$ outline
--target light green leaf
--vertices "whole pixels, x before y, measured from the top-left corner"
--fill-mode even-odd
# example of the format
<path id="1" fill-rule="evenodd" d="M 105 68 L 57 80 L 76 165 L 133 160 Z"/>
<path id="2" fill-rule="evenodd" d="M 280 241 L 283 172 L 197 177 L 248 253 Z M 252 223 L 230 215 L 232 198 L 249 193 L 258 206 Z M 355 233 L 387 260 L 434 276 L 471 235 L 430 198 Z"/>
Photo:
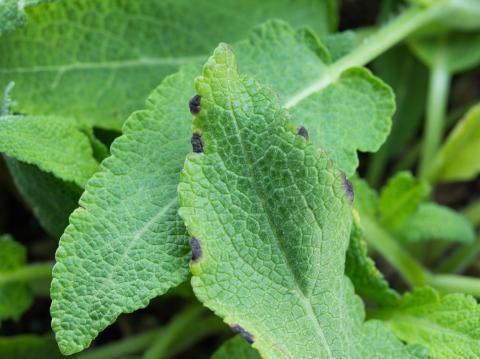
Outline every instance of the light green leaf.
<path id="1" fill-rule="evenodd" d="M 334 30 L 337 22 L 335 1 L 298 0 L 293 7 L 290 0 L 265 0 L 260 2 L 255 0 L 145 0 L 141 1 L 97 0 L 70 0 L 44 4 L 27 9 L 29 23 L 27 27 L 0 37 L 0 89 L 10 81 L 16 82 L 15 94 L 18 101 L 17 111 L 30 114 L 52 114 L 76 118 L 99 127 L 119 130 L 129 114 L 142 107 L 144 100 L 165 76 L 177 70 L 181 64 L 203 62 L 212 48 L 220 41 L 234 41 L 244 37 L 253 26 L 270 18 L 282 18 L 297 26 L 310 26 L 321 34 Z"/>
<path id="2" fill-rule="evenodd" d="M 25 25 L 27 21 L 25 12 L 25 8 L 53 0 L 2 0 L 0 3 L 0 35 L 8 32 Z"/>
<path id="3" fill-rule="evenodd" d="M 195 253 L 191 267 L 193 275 L 192 282 L 197 297 L 243 336 L 251 340 L 264 358 L 329 358 L 338 357 L 361 358 L 409 357 L 406 348 L 377 321 L 363 323 L 364 314 L 361 302 L 354 294 L 351 284 L 344 275 L 344 262 L 350 234 L 351 210 L 345 181 L 324 154 L 298 134 L 287 113 L 269 87 L 261 85 L 250 77 L 242 77 L 238 74 L 233 53 L 226 45 L 221 44 L 204 67 L 203 76 L 196 80 L 196 91 L 202 96 L 200 112 L 194 121 L 193 130 L 203 140 L 203 153 L 188 154 L 179 187 L 180 213 L 193 239 Z"/>
<path id="4" fill-rule="evenodd" d="M 338 60 L 344 56 L 352 51 L 357 44 L 357 36 L 354 31 L 343 31 L 345 32 L 340 32 L 326 35 L 321 37 L 322 42 L 328 50 L 330 54 L 331 58 L 333 62 Z"/>
<path id="5" fill-rule="evenodd" d="M 230 339 L 223 344 L 215 353 L 210 359 L 261 359 L 261 358 L 257 351 L 250 346 L 241 336 L 237 336 L 231 339 Z"/>
<path id="6" fill-rule="evenodd" d="M 350 241 L 346 257 L 345 272 L 352 282 L 357 293 L 362 296 L 373 301 L 381 306 L 392 306 L 400 298 L 398 293 L 391 288 L 381 272 L 377 269 L 373 260 L 368 256 L 366 244 L 359 222 L 362 219 L 354 217 L 354 223 L 352 228 L 352 232 L 350 236 Z"/>
<path id="7" fill-rule="evenodd" d="M 428 288 L 421 288 L 405 295 L 400 304 L 386 315 L 386 322 L 398 337 L 410 344 L 420 344 L 428 348 L 430 356 L 434 359 L 463 359 L 480 357 L 480 335 L 479 331 L 480 323 L 480 308 L 474 298 L 463 294 L 450 294 L 442 297 L 435 290 Z"/>
<path id="8" fill-rule="evenodd" d="M 353 174 L 358 165 L 357 150 L 375 152 L 386 139 L 390 130 L 391 120 L 395 107 L 394 96 L 390 88 L 364 68 L 352 68 L 340 74 L 338 78 L 333 75 L 331 57 L 338 58 L 345 50 L 332 47 L 333 57 L 329 52 L 309 30 L 294 30 L 283 22 L 269 22 L 255 30 L 252 36 L 246 41 L 234 46 L 239 60 L 239 67 L 243 73 L 247 73 L 269 85 L 279 94 L 283 106 L 290 109 L 295 123 L 306 127 L 312 140 L 325 150 L 334 163 L 349 176 Z M 313 92 L 307 91 L 315 80 L 325 79 L 322 87 Z M 295 53 L 295 61 L 290 60 Z"/>
<path id="9" fill-rule="evenodd" d="M 56 238 L 60 238 L 68 223 L 69 216 L 78 205 L 78 201 L 82 192 L 81 188 L 75 184 L 70 182 L 65 182 L 48 173 L 44 172 L 35 166 L 27 164 L 5 156 L 4 158 L 15 185 L 25 201 L 32 209 L 35 216 L 46 231 Z"/>
<path id="10" fill-rule="evenodd" d="M 98 163 L 94 158 L 89 138 L 82 130 L 74 120 L 68 118 L 37 116 L 18 116 L 9 115 L 0 117 L 0 151 L 6 155 L 28 164 L 35 165 L 45 172 L 51 173 L 60 179 L 82 186 L 98 168 Z"/>
<path id="11" fill-rule="evenodd" d="M 456 126 L 449 135 L 446 141 L 437 154 L 432 165 L 431 170 L 427 175 L 428 179 L 433 182 L 467 181 L 476 177 L 480 171 L 480 158 L 478 155 L 480 152 L 480 103 L 472 108 Z"/>
<path id="12" fill-rule="evenodd" d="M 0 285 L 0 321 L 6 319 L 18 319 L 30 306 L 33 300 L 31 294 L 27 285 L 23 283 L 9 283 Z M 0 238 L 0 274 L 7 274 L 20 268 L 26 263 L 26 251 L 24 247 L 15 241 L 8 235 L 2 235 Z"/>
<path id="13" fill-rule="evenodd" d="M 367 182 L 363 179 L 362 179 L 357 176 L 353 176 L 352 181 L 355 195 L 354 198 L 354 208 L 359 211 L 360 217 L 365 216 L 375 218 L 379 215 L 379 200 L 377 192 L 369 186 Z"/>
<path id="14" fill-rule="evenodd" d="M 396 229 L 406 221 L 417 209 L 419 205 L 430 193 L 430 187 L 426 182 L 416 179 L 408 172 L 400 172 L 388 181 L 387 185 L 382 191 L 380 198 L 380 221 L 387 229 Z"/>
<path id="15" fill-rule="evenodd" d="M 398 237 L 407 242 L 420 242 L 432 240 L 436 240 L 467 243 L 473 242 L 475 238 L 475 234 L 473 226 L 459 213 L 447 207 L 438 205 L 434 203 L 426 203 L 420 205 L 416 212 L 397 230 Z"/>
<path id="16" fill-rule="evenodd" d="M 66 358 L 60 354 L 60 353 L 53 337 L 50 336 L 46 337 L 42 337 L 34 335 L 17 335 L 19 336 L 7 337 L 0 337 L 0 357 L 7 359 L 55 359 Z"/>
<path id="17" fill-rule="evenodd" d="M 190 140 L 190 130 L 191 116 L 188 110 L 188 99 L 194 95 L 192 80 L 199 71 L 195 68 L 189 68 L 167 77 L 148 99 L 147 109 L 133 114 L 125 123 L 122 136 L 115 140 L 111 147 L 111 156 L 102 163 L 100 171 L 87 183 L 85 192 L 80 199 L 81 207 L 72 214 L 69 225 L 61 239 L 53 272 L 51 295 L 53 300 L 51 309 L 52 325 L 62 352 L 70 354 L 86 348 L 97 334 L 114 321 L 121 313 L 134 311 L 147 305 L 150 300 L 184 281 L 188 275 L 188 241 L 183 223 L 177 215 L 178 201 L 176 191 L 184 158 L 191 149 Z"/>

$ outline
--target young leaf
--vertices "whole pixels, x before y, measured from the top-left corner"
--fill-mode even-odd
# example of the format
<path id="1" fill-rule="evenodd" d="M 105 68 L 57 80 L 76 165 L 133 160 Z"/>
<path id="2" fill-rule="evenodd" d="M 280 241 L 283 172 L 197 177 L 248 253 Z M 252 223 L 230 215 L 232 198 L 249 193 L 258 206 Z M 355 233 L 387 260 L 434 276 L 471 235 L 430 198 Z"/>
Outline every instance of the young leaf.
<path id="1" fill-rule="evenodd" d="M 142 107 L 144 100 L 165 76 L 177 70 L 181 64 L 203 62 L 211 49 L 221 41 L 234 41 L 244 37 L 253 26 L 270 18 L 283 18 L 296 25 L 310 26 L 322 34 L 332 31 L 336 26 L 336 4 L 334 0 L 318 1 L 298 0 L 293 7 L 290 0 L 241 0 L 163 0 L 124 1 L 110 0 L 69 0 L 44 4 L 27 9 L 30 24 L 26 27 L 0 37 L 0 89 L 12 80 L 16 83 L 17 111 L 30 114 L 52 114 L 76 118 L 99 127 L 119 130 L 129 114 Z"/>
<path id="2" fill-rule="evenodd" d="M 28 287 L 25 283 L 6 283 L 4 284 L 0 284 L 0 322 L 4 319 L 18 319 L 30 306 L 33 300 Z M 8 235 L 0 236 L 0 277 L 8 274 L 22 267 L 26 261 L 26 251 L 24 247 L 15 241 Z"/>
<path id="3" fill-rule="evenodd" d="M 431 240 L 438 240 L 455 242 L 469 243 L 473 242 L 475 238 L 475 234 L 473 226 L 459 213 L 447 207 L 438 205 L 434 203 L 426 203 L 420 205 L 416 212 L 397 230 L 398 238 L 402 239 L 407 242 L 419 242 Z"/>
<path id="4" fill-rule="evenodd" d="M 215 353 L 211 358 L 212 359 L 261 359 L 261 358 L 257 351 L 251 347 L 246 340 L 239 336 L 235 336 L 224 343 Z"/>
<path id="5" fill-rule="evenodd" d="M 32 209 L 35 216 L 45 230 L 55 238 L 59 238 L 68 224 L 68 219 L 73 210 L 78 207 L 78 201 L 83 190 L 74 183 L 63 181 L 49 173 L 42 171 L 38 167 L 24 163 L 8 157 L 4 155 L 4 158 L 15 185 L 25 201 Z"/>
<path id="6" fill-rule="evenodd" d="M 76 121 L 68 118 L 37 116 L 17 116 L 9 115 L 0 117 L 0 152 L 25 163 L 38 166 L 41 170 L 52 174 L 65 181 L 72 182 L 82 187 L 98 168 L 98 162 L 94 159 L 89 137 L 81 130 Z"/>
<path id="7" fill-rule="evenodd" d="M 477 176 L 480 171 L 480 159 L 478 155 L 480 152 L 480 103 L 471 109 L 465 116 L 463 120 L 459 122 L 449 135 L 446 141 L 435 157 L 431 170 L 427 175 L 428 179 L 434 182 L 467 181 Z"/>
<path id="8" fill-rule="evenodd" d="M 373 301 L 381 306 L 391 306 L 397 302 L 399 298 L 399 294 L 395 290 L 391 289 L 388 283 L 383 276 L 381 272 L 377 269 L 373 260 L 368 256 L 367 251 L 366 244 L 363 238 L 363 234 L 359 222 L 361 219 L 354 215 L 354 221 L 348 249 L 346 256 L 345 272 L 352 282 L 358 294 Z"/>
<path id="9" fill-rule="evenodd" d="M 114 321 L 121 313 L 130 312 L 146 306 L 150 300 L 184 281 L 188 275 L 188 240 L 183 223 L 177 215 L 178 202 L 176 190 L 184 158 L 191 149 L 190 140 L 190 115 L 187 102 L 193 95 L 192 80 L 198 72 L 195 67 L 186 69 L 166 78 L 163 82 L 149 97 L 146 110 L 134 113 L 125 123 L 123 136 L 116 139 L 111 147 L 111 156 L 102 163 L 100 171 L 87 183 L 85 192 L 80 199 L 81 207 L 72 214 L 69 225 L 61 239 L 56 257 L 51 291 L 52 303 L 52 327 L 56 333 L 57 340 L 63 353 L 70 354 L 86 348 L 97 334 Z"/>
<path id="10" fill-rule="evenodd" d="M 364 315 L 360 300 L 354 295 L 351 284 L 344 275 L 344 263 L 351 223 L 350 192 L 344 178 L 331 164 L 327 157 L 296 131 L 287 113 L 269 87 L 261 85 L 250 77 L 242 77 L 238 74 L 232 50 L 222 43 L 204 67 L 203 74 L 196 82 L 196 88 L 201 98 L 201 109 L 194 120 L 193 131 L 202 142 L 202 150 L 188 155 L 179 186 L 180 214 L 184 219 L 197 252 L 191 266 L 193 275 L 192 282 L 196 295 L 253 345 L 264 358 L 326 358 L 341 357 L 362 358 L 409 357 L 408 350 L 377 322 L 363 323 Z"/>
<path id="11" fill-rule="evenodd" d="M 7 337 L 0 337 L 0 358 L 11 359 L 58 359 L 65 358 L 59 351 L 54 338 L 50 336 L 46 337 L 42 337 L 34 335 L 17 335 L 19 336 Z"/>
<path id="12" fill-rule="evenodd" d="M 430 191 L 429 185 L 425 182 L 416 179 L 408 172 L 400 172 L 388 181 L 387 185 L 383 190 L 380 197 L 380 221 L 386 228 L 391 229 L 397 228 L 405 222 L 417 209 L 419 205 L 428 195 Z"/>
<path id="13" fill-rule="evenodd" d="M 411 344 L 420 344 L 428 348 L 430 356 L 435 359 L 460 359 L 480 357 L 480 348 L 479 344 L 480 336 L 478 329 L 480 325 L 480 308 L 474 298 L 463 294 L 451 294 L 441 297 L 435 290 L 428 288 L 421 288 L 405 295 L 397 307 L 388 311 L 386 321 L 389 326 L 399 338 Z"/>

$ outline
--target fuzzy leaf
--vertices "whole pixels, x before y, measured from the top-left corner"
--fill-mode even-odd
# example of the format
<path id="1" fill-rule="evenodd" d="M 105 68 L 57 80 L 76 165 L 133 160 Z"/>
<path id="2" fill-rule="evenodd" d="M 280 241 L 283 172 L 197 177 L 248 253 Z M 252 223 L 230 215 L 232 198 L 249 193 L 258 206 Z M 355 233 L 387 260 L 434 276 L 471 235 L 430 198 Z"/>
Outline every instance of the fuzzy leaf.
<path id="1" fill-rule="evenodd" d="M 17 335 L 19 336 L 7 337 L 0 337 L 0 358 L 11 359 L 55 359 L 66 358 L 60 354 L 60 353 L 53 337 L 42 337 L 34 335 Z"/>
<path id="2" fill-rule="evenodd" d="M 376 268 L 375 263 L 368 255 L 366 245 L 360 225 L 360 219 L 354 217 L 354 223 L 352 228 L 352 232 L 350 236 L 350 241 L 346 257 L 345 272 L 352 282 L 357 293 L 362 296 L 373 301 L 381 306 L 391 306 L 397 302 L 399 298 L 399 294 L 395 290 L 391 289 L 388 283 L 381 272 Z"/>
<path id="3" fill-rule="evenodd" d="M 117 0 L 70 0 L 44 4 L 26 9 L 29 20 L 28 27 L 6 34 L 0 38 L 0 88 L 4 88 L 10 80 L 16 83 L 15 94 L 18 101 L 17 112 L 32 114 L 52 114 L 76 118 L 99 127 L 119 130 L 124 121 L 130 113 L 142 107 L 144 100 L 165 76 L 177 70 L 181 64 L 203 62 L 212 48 L 220 41 L 234 41 L 244 37 L 253 26 L 270 18 L 282 18 L 296 25 L 308 25 L 323 34 L 336 28 L 336 5 L 334 0 L 317 1 L 311 0 L 298 0 L 293 7 L 290 0 L 266 0 L 259 2 L 255 0 L 162 0 L 125 1 Z"/>
<path id="4" fill-rule="evenodd" d="M 178 202 L 176 191 L 184 158 L 190 150 L 190 115 L 188 109 L 188 99 L 194 94 L 191 82 L 197 72 L 197 68 L 190 68 L 168 77 L 152 94 L 147 101 L 147 109 L 133 114 L 124 125 L 124 135 L 115 140 L 111 147 L 112 155 L 102 163 L 100 171 L 87 183 L 86 190 L 80 200 L 81 207 L 72 214 L 69 225 L 61 239 L 53 272 L 51 295 L 53 300 L 51 309 L 52 325 L 62 352 L 68 355 L 86 348 L 96 335 L 115 320 L 121 313 L 133 311 L 146 306 L 150 300 L 184 281 L 188 275 L 188 243 L 184 226 L 177 214 Z"/>
<path id="5" fill-rule="evenodd" d="M 467 243 L 473 242 L 475 238 L 475 234 L 473 226 L 459 213 L 447 207 L 438 205 L 434 203 L 426 203 L 420 205 L 418 209 L 397 231 L 398 237 L 402 239 L 406 242 L 420 242 L 432 240 L 436 240 Z"/>
<path id="6" fill-rule="evenodd" d="M 6 319 L 18 319 L 30 306 L 33 300 L 28 287 L 25 283 L 7 283 L 5 284 L 0 284 L 0 321 Z M 8 235 L 0 236 L 0 274 L 5 275 L 23 267 L 26 261 L 26 251 L 24 247 L 15 241 Z"/>
<path id="7" fill-rule="evenodd" d="M 430 191 L 430 186 L 426 183 L 416 179 L 408 172 L 400 172 L 388 181 L 387 185 L 383 190 L 380 197 L 380 221 L 386 228 L 391 229 L 397 228 L 405 222 L 417 209 L 419 205 L 428 195 Z"/>
<path id="8" fill-rule="evenodd" d="M 0 35 L 8 32 L 25 25 L 27 21 L 25 12 L 25 8 L 29 7 L 53 0 L 3 0 L 1 4 L 0 11 Z"/>
<path id="9" fill-rule="evenodd" d="M 480 172 L 480 159 L 478 155 L 480 152 L 480 103 L 472 108 L 456 126 L 449 135 L 446 141 L 437 154 L 434 160 L 432 167 L 427 176 L 431 181 L 436 182 L 467 181 L 476 177 Z"/>
<path id="10" fill-rule="evenodd" d="M 377 321 L 364 323 L 364 312 L 359 298 L 355 296 L 350 282 L 344 275 L 344 262 L 350 234 L 351 210 L 343 176 L 333 167 L 326 156 L 298 134 L 288 115 L 268 86 L 261 85 L 251 78 L 239 76 L 231 48 L 222 44 L 216 50 L 205 66 L 202 76 L 196 80 L 196 91 L 202 96 L 200 112 L 194 121 L 193 132 L 202 136 L 203 152 L 188 154 L 179 187 L 180 213 L 194 239 L 195 259 L 191 265 L 193 287 L 198 298 L 253 344 L 264 358 L 326 358 L 339 357 L 362 358 L 409 357 L 408 350 Z"/>
<path id="11" fill-rule="evenodd" d="M 391 310 L 386 321 L 398 337 L 410 344 L 420 344 L 428 348 L 430 356 L 435 359 L 460 359 L 480 357 L 480 334 L 478 329 L 480 325 L 480 308 L 474 298 L 463 294 L 450 294 L 442 297 L 435 290 L 428 288 L 422 288 L 405 295 L 398 307 Z"/>
<path id="12" fill-rule="evenodd" d="M 242 337 L 238 336 L 233 338 L 226 341 L 215 353 L 211 358 L 212 359 L 261 359 L 261 358 L 257 351 L 250 346 Z"/>

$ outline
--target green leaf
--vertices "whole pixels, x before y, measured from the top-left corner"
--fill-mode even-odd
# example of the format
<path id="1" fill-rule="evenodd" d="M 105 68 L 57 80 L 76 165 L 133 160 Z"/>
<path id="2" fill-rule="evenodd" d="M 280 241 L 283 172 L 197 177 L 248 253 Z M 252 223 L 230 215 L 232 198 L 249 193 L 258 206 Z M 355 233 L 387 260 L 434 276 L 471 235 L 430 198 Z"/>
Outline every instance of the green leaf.
<path id="1" fill-rule="evenodd" d="M 62 181 L 51 174 L 43 171 L 35 166 L 27 164 L 5 156 L 4 158 L 15 185 L 25 201 L 32 209 L 35 216 L 46 231 L 56 238 L 60 238 L 68 223 L 69 216 L 78 205 L 78 201 L 83 190 L 74 183 Z"/>
<path id="2" fill-rule="evenodd" d="M 16 116 L 9 115 L 0 117 L 0 151 L 6 155 L 28 164 L 35 165 L 45 172 L 51 173 L 60 179 L 82 186 L 98 168 L 98 163 L 94 158 L 89 138 L 81 129 L 75 121 L 69 118 L 37 116 Z"/>
<path id="3" fill-rule="evenodd" d="M 391 306 L 397 302 L 399 298 L 399 294 L 395 290 L 391 289 L 388 283 L 381 272 L 376 267 L 374 261 L 367 255 L 367 248 L 359 222 L 361 220 L 354 217 L 354 223 L 352 228 L 352 232 L 350 236 L 350 241 L 346 257 L 345 272 L 352 282 L 357 293 L 363 297 L 371 300 L 381 306 Z"/>
<path id="4" fill-rule="evenodd" d="M 291 111 L 294 122 L 307 128 L 311 139 L 325 150 L 334 163 L 349 176 L 353 174 L 358 165 L 357 150 L 373 152 L 378 150 L 387 137 L 390 130 L 392 116 L 395 108 L 394 95 L 390 88 L 364 68 L 352 68 L 340 74 L 338 78 L 333 75 L 331 57 L 338 58 L 346 51 L 332 46 L 332 40 L 326 41 L 332 48 L 332 55 L 320 42 L 314 34 L 304 29 L 295 31 L 285 23 L 274 21 L 257 28 L 249 39 L 234 46 L 239 60 L 239 67 L 243 73 L 247 73 L 269 85 L 279 94 L 282 104 Z M 310 93 L 311 82 L 317 82 L 323 78 L 323 86 Z M 295 61 L 290 60 L 295 53 Z"/>
<path id="5" fill-rule="evenodd" d="M 478 155 L 480 152 L 480 103 L 472 108 L 456 126 L 449 135 L 444 144 L 438 152 L 434 160 L 431 170 L 427 175 L 428 179 L 433 182 L 467 181 L 476 177 L 480 171 L 480 159 Z"/>
<path id="6" fill-rule="evenodd" d="M 0 11 L 0 35 L 8 32 L 25 25 L 27 21 L 25 12 L 25 8 L 53 0 L 3 0 L 1 4 Z"/>
<path id="7" fill-rule="evenodd" d="M 180 213 L 193 237 L 195 252 L 191 268 L 193 275 L 192 284 L 198 298 L 253 344 L 264 358 L 326 358 L 339 357 L 362 358 L 409 357 L 406 348 L 378 322 L 363 323 L 364 313 L 361 303 L 344 273 L 345 253 L 348 245 L 351 221 L 350 195 L 343 177 L 332 165 L 325 154 L 296 132 L 296 128 L 272 91 L 249 77 L 239 75 L 231 49 L 222 43 L 204 67 L 203 75 L 196 80 L 196 89 L 201 97 L 201 110 L 194 120 L 193 131 L 202 138 L 203 152 L 188 154 L 179 187 Z"/>
<path id="8" fill-rule="evenodd" d="M 442 297 L 435 290 L 428 288 L 421 288 L 405 295 L 400 304 L 388 313 L 386 322 L 399 338 L 411 344 L 420 344 L 428 348 L 430 356 L 435 359 L 460 359 L 480 357 L 480 345 L 479 347 L 480 334 L 478 330 L 480 326 L 480 309 L 476 301 L 473 297 L 462 294 L 450 294 Z"/>
<path id="9" fill-rule="evenodd" d="M 397 230 L 398 237 L 407 242 L 420 242 L 432 240 L 436 240 L 467 243 L 473 242 L 475 238 L 475 234 L 473 226 L 459 213 L 447 207 L 438 205 L 434 203 L 426 203 L 420 205 L 416 212 Z"/>
<path id="10" fill-rule="evenodd" d="M 0 357 L 7 359 L 55 359 L 66 358 L 60 354 L 60 353 L 53 337 L 49 336 L 44 337 L 33 335 L 18 335 L 11 337 L 0 337 Z"/>
<path id="11" fill-rule="evenodd" d="M 388 181 L 387 185 L 382 191 L 380 198 L 380 221 L 386 228 L 391 229 L 397 228 L 405 222 L 417 209 L 419 205 L 430 193 L 430 187 L 426 182 L 416 179 L 408 172 L 400 172 Z"/>
<path id="12" fill-rule="evenodd" d="M 321 37 L 322 42 L 328 50 L 330 54 L 332 61 L 336 61 L 351 52 L 357 44 L 357 36 L 354 31 L 343 31 L 345 32 L 340 32 L 326 35 Z"/>
<path id="13" fill-rule="evenodd" d="M 226 341 L 215 353 L 211 358 L 212 359 L 261 359 L 261 358 L 257 351 L 250 346 L 242 337 L 236 336 Z"/>
<path id="14" fill-rule="evenodd" d="M 4 88 L 9 81 L 16 82 L 17 112 L 32 114 L 52 114 L 76 118 L 99 127 L 119 130 L 129 114 L 142 107 L 144 100 L 165 76 L 177 70 L 181 64 L 203 62 L 212 48 L 220 41 L 235 41 L 245 36 L 253 26 L 270 18 L 282 18 L 297 26 L 310 26 L 321 34 L 334 30 L 336 26 L 336 4 L 334 0 L 319 1 L 298 0 L 293 7 L 290 0 L 266 0 L 259 2 L 255 0 L 196 0 L 145 0 L 141 1 L 95 0 L 70 0 L 44 4 L 26 9 L 30 24 L 26 27 L 0 37 L 0 88 Z"/>
<path id="15" fill-rule="evenodd" d="M 362 179 L 357 176 L 353 176 L 352 181 L 355 195 L 354 202 L 354 208 L 359 211 L 360 217 L 366 216 L 372 218 L 376 218 L 379 214 L 379 200 L 377 192 L 369 186 L 367 182 L 363 179 Z"/>
<path id="16" fill-rule="evenodd" d="M 30 306 L 33 300 L 31 294 L 27 285 L 23 283 L 7 283 L 0 286 L 0 321 L 6 319 L 13 319 L 17 320 Z M 26 261 L 26 251 L 24 247 L 15 241 L 8 235 L 2 235 L 0 238 L 0 274 L 8 274 L 22 267 Z"/>
<path id="17" fill-rule="evenodd" d="M 147 100 L 147 109 L 133 114 L 125 123 L 123 136 L 116 139 L 111 146 L 111 156 L 102 163 L 101 168 L 86 185 L 86 190 L 80 200 L 81 207 L 72 214 L 69 225 L 61 239 L 56 256 L 51 292 L 52 302 L 52 325 L 62 352 L 66 354 L 77 352 L 87 347 L 97 334 L 114 321 L 121 313 L 134 311 L 147 305 L 150 300 L 186 280 L 188 273 L 188 240 L 183 223 L 177 214 L 178 203 L 177 188 L 180 173 L 185 156 L 191 150 L 190 139 L 191 116 L 188 110 L 188 99 L 194 95 L 192 80 L 198 72 L 196 67 L 186 69 L 166 78 Z"/>

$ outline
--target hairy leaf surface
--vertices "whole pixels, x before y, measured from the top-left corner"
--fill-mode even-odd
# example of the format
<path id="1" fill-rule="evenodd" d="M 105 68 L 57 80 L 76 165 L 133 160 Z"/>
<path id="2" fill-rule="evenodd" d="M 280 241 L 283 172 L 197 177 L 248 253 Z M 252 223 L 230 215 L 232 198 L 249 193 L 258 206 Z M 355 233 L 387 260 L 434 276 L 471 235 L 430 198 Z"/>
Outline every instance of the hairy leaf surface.
<path id="1" fill-rule="evenodd" d="M 387 323 L 397 336 L 408 343 L 415 344 L 420 344 L 428 348 L 430 356 L 435 359 L 460 359 L 480 357 L 480 348 L 479 344 L 480 336 L 479 330 L 480 324 L 480 308 L 476 301 L 473 297 L 462 294 L 450 294 L 442 297 L 435 290 L 428 288 L 422 288 L 405 295 L 398 307 L 392 310 L 388 315 Z"/>
<path id="2" fill-rule="evenodd" d="M 25 12 L 25 8 L 53 0 L 3 0 L 0 4 L 0 36 L 4 33 L 8 32 L 25 25 L 27 21 Z"/>
<path id="3" fill-rule="evenodd" d="M 24 311 L 29 308 L 33 300 L 31 294 L 27 285 L 23 283 L 6 283 L 4 284 L 0 284 L 0 322 L 4 319 L 18 319 Z M 0 236 L 0 275 L 7 275 L 12 272 L 23 267 L 26 261 L 26 251 L 24 247 L 15 241 L 8 235 Z"/>
<path id="4" fill-rule="evenodd" d="M 237 336 L 231 339 L 230 339 L 223 344 L 214 354 L 211 359 L 233 359 L 231 358 L 240 359 L 261 359 L 261 358 L 257 351 L 251 347 L 246 340 L 239 336 Z"/>
<path id="5" fill-rule="evenodd" d="M 234 41 L 243 37 L 255 25 L 270 18 L 282 18 L 296 25 L 308 25 L 323 34 L 336 28 L 336 8 L 334 0 L 299 0 L 293 5 L 291 0 L 265 0 L 260 2 L 255 0 L 147 0 L 139 1 L 117 0 L 69 0 L 44 4 L 27 9 L 29 23 L 27 27 L 0 37 L 0 88 L 4 88 L 10 80 L 16 83 L 15 94 L 18 101 L 17 111 L 30 114 L 53 114 L 74 117 L 99 127 L 118 129 L 131 112 L 140 108 L 148 95 L 165 76 L 177 70 L 181 64 L 203 62 L 211 50 L 220 41 Z"/>
<path id="6" fill-rule="evenodd" d="M 440 240 L 445 241 L 469 243 L 473 242 L 475 238 L 475 234 L 473 226 L 459 213 L 447 207 L 431 203 L 426 203 L 420 205 L 416 212 L 396 231 L 398 237 L 402 239 L 406 242 L 420 242 L 432 240 Z"/>
<path id="7" fill-rule="evenodd" d="M 196 255 L 191 265 L 193 275 L 192 284 L 198 297 L 253 344 L 264 358 L 322 358 L 409 357 L 408 350 L 377 322 L 363 323 L 364 314 L 361 302 L 354 294 L 351 284 L 344 275 L 344 264 L 351 223 L 351 210 L 343 176 L 331 164 L 326 155 L 296 133 L 296 128 L 272 91 L 249 77 L 241 77 L 238 73 L 233 53 L 229 47 L 221 44 L 204 67 L 203 76 L 196 80 L 196 91 L 202 96 L 201 109 L 194 121 L 193 131 L 202 138 L 204 152 L 188 154 L 179 187 L 181 214 L 195 243 Z"/>

